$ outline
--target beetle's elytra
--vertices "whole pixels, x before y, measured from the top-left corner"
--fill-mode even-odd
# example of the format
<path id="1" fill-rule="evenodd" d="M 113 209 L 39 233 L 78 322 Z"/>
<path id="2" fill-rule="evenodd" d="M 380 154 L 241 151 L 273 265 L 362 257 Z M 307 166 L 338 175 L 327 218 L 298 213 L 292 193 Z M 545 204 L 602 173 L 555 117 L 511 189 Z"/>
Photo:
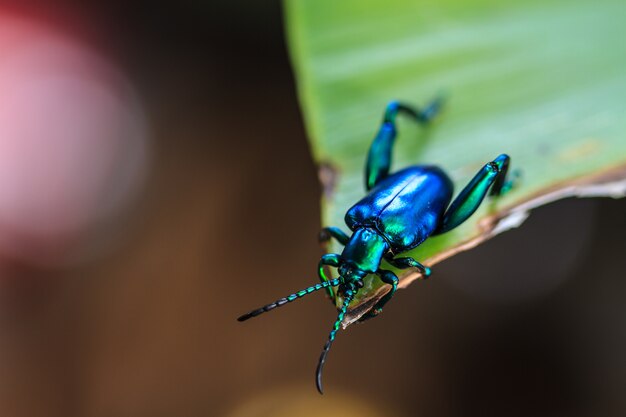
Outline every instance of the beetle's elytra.
<path id="1" fill-rule="evenodd" d="M 490 195 L 497 196 L 510 187 L 510 181 L 506 180 L 510 157 L 503 153 L 481 169 L 452 202 L 453 183 L 445 172 L 437 166 L 427 165 L 411 166 L 395 173 L 389 174 L 393 147 L 396 134 L 396 116 L 400 113 L 407 115 L 419 123 L 426 124 L 438 114 L 441 107 L 441 99 L 436 99 L 422 110 L 394 101 L 387 105 L 382 124 L 370 147 L 365 170 L 365 184 L 368 194 L 348 210 L 345 217 L 346 224 L 353 233 L 349 236 L 337 227 L 325 227 L 320 234 L 320 240 L 336 239 L 344 248 L 341 254 L 326 254 L 319 260 L 318 271 L 321 283 L 302 290 L 239 317 L 238 321 L 244 321 L 324 288 L 334 298 L 337 291 L 343 298 L 343 303 L 321 354 L 316 371 L 316 383 L 318 391 L 322 393 L 322 371 L 327 355 L 350 303 L 363 284 L 363 278 L 369 274 L 375 274 L 385 283 L 390 284 L 391 290 L 360 320 L 365 320 L 379 314 L 386 303 L 393 297 L 398 285 L 398 278 L 394 272 L 380 268 L 383 259 L 398 269 L 417 268 L 426 277 L 430 276 L 431 270 L 412 258 L 396 256 L 416 247 L 429 237 L 447 232 L 461 224 L 474 213 L 490 190 Z M 339 276 L 333 280 L 327 277 L 324 270 L 325 266 L 337 268 Z"/>

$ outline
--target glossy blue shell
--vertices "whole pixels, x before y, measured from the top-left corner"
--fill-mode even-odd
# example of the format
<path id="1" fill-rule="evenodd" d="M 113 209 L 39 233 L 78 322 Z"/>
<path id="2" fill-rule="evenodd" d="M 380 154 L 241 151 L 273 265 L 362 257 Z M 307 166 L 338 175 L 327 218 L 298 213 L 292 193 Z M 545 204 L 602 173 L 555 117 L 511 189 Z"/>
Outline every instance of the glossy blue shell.
<path id="1" fill-rule="evenodd" d="M 449 177 L 439 168 L 435 166 L 413 166 L 388 176 L 377 184 L 363 199 L 358 202 L 346 213 L 345 220 L 349 228 L 353 231 L 366 227 L 370 227 L 378 231 L 391 245 L 394 252 L 402 252 L 416 247 L 432 234 L 440 223 L 441 218 L 450 202 L 453 194 L 453 185 Z"/>

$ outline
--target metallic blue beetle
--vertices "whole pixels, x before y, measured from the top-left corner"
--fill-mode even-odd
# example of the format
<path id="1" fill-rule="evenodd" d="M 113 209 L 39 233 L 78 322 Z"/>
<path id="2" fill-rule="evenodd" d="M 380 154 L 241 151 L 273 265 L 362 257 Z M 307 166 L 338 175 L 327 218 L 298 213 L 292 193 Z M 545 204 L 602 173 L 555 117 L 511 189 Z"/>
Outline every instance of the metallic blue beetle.
<path id="1" fill-rule="evenodd" d="M 498 196 L 512 185 L 506 179 L 510 158 L 505 153 L 486 164 L 452 202 L 453 183 L 443 170 L 431 165 L 412 166 L 389 175 L 393 145 L 396 135 L 396 115 L 404 113 L 419 123 L 426 124 L 435 117 L 441 107 L 441 99 L 436 99 L 422 110 L 394 101 L 387 105 L 382 125 L 369 150 L 365 173 L 365 183 L 368 194 L 348 210 L 344 220 L 353 233 L 350 237 L 335 226 L 324 228 L 320 234 L 320 240 L 325 241 L 333 238 L 346 247 L 341 254 L 326 254 L 320 259 L 318 271 L 321 283 L 307 288 L 243 315 L 237 319 L 243 321 L 293 301 L 315 291 L 325 288 L 334 299 L 333 286 L 344 299 L 332 330 L 320 356 L 316 372 L 316 383 L 319 393 L 323 392 L 321 379 L 323 367 L 328 353 L 350 304 L 363 284 L 363 278 L 369 274 L 375 274 L 385 283 L 391 286 L 390 290 L 361 320 L 378 315 L 397 290 L 398 278 L 394 272 L 381 268 L 382 260 L 399 269 L 416 268 L 427 278 L 431 273 L 430 269 L 412 258 L 396 256 L 416 247 L 429 237 L 447 232 L 467 220 L 477 209 L 491 187 L 490 195 Z M 338 268 L 339 278 L 329 279 L 323 270 L 326 266 Z"/>

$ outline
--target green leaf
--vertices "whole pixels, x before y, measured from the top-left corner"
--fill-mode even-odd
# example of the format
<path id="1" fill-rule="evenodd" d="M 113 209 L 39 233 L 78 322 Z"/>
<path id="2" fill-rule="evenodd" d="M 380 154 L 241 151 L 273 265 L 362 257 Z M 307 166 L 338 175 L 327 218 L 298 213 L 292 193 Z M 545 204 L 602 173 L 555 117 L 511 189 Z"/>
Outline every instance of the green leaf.
<path id="1" fill-rule="evenodd" d="M 446 109 L 434 125 L 425 130 L 401 119 L 392 170 L 418 163 L 439 164 L 453 177 L 457 193 L 482 165 L 504 152 L 512 156 L 512 168 L 522 172 L 518 186 L 504 197 L 486 202 L 465 224 L 442 236 L 430 239 L 409 254 L 430 265 L 521 223 L 531 208 L 570 195 L 625 195 L 626 158 L 626 7 L 623 0 L 582 1 L 578 0 L 531 1 L 459 0 L 419 1 L 391 0 L 285 0 L 288 39 L 311 148 L 325 187 L 322 206 L 323 224 L 345 227 L 342 216 L 350 206 L 364 196 L 364 163 L 367 149 L 380 124 L 385 104 L 393 98 L 421 106 L 441 91 L 448 97 Z M 373 277 L 353 304 L 346 326 L 362 314 L 388 289 Z M 402 278 L 403 287 L 418 277 L 415 270 Z"/>

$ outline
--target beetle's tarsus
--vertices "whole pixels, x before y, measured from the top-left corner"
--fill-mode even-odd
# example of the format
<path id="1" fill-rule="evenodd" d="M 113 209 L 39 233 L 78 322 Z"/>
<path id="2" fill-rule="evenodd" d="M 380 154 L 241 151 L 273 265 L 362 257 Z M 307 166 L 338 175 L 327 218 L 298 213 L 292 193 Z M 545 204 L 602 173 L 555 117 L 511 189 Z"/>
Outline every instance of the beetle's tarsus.
<path id="1" fill-rule="evenodd" d="M 422 277 L 424 280 L 429 279 L 432 274 L 432 269 L 428 267 L 424 267 L 426 268 L 422 271 Z"/>
<path id="2" fill-rule="evenodd" d="M 440 94 L 434 98 L 424 109 L 421 113 L 421 118 L 424 123 L 428 123 L 441 113 L 441 111 L 445 105 L 446 99 L 447 99 L 444 94 Z"/>
<path id="3" fill-rule="evenodd" d="M 394 100 L 388 103 L 385 110 L 383 120 L 378 132 L 370 147 L 366 163 L 365 178 L 366 189 L 369 191 L 382 180 L 388 176 L 391 166 L 392 150 L 397 133 L 396 124 L 396 117 L 400 112 L 409 116 L 418 123 L 422 124 L 426 124 L 436 117 L 439 113 L 444 100 L 443 96 L 439 96 L 433 100 L 422 110 L 416 107 L 403 103 Z"/>

